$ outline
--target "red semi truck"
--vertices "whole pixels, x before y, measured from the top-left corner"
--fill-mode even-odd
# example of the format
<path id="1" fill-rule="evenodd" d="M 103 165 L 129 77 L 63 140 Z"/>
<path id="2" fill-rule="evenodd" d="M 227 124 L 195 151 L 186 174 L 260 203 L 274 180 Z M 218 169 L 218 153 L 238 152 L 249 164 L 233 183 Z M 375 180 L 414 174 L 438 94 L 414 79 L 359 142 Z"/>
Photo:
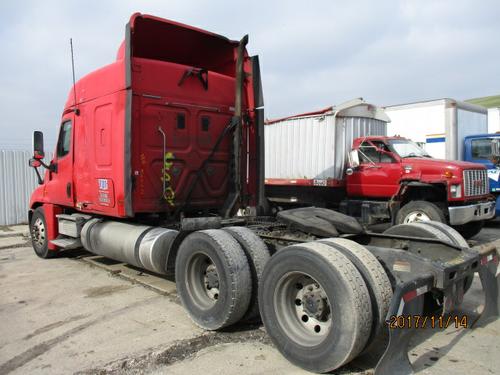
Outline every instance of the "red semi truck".
<path id="1" fill-rule="evenodd" d="M 194 322 L 205 329 L 218 330 L 242 320 L 261 318 L 274 344 L 290 361 L 311 371 L 326 372 L 344 365 L 362 353 L 386 347 L 385 353 L 378 353 L 377 374 L 413 372 L 407 355 L 408 341 L 414 330 L 392 329 L 385 323 L 392 317 L 421 314 L 432 309 L 447 313 L 460 303 L 476 272 L 481 276 L 486 302 L 480 323 L 499 315 L 499 302 L 496 274 L 498 259 L 495 247 L 471 248 L 453 228 L 434 222 L 397 225 L 382 234 L 367 233 L 354 218 L 326 209 L 307 207 L 271 214 L 264 193 L 264 114 L 258 57 L 246 53 L 247 37 L 237 42 L 203 30 L 148 15 L 134 14 L 128 23 L 116 61 L 80 79 L 71 90 L 61 118 L 55 156 L 49 163 L 44 162 L 43 133 L 34 132 L 34 157 L 29 161 L 32 167 L 46 166 L 45 174 L 30 200 L 29 220 L 34 252 L 42 258 L 52 258 L 67 249 L 82 247 L 94 253 L 168 277 L 173 273 L 181 302 Z M 379 339 L 389 334 L 388 346 L 382 346 Z"/>
<path id="2" fill-rule="evenodd" d="M 495 217 L 495 199 L 490 193 L 486 168 L 480 164 L 465 162 L 434 159 L 412 141 L 402 137 L 386 137 L 386 125 L 390 120 L 382 109 L 358 99 L 335 107 L 267 122 L 265 128 L 266 150 L 266 195 L 273 201 L 283 206 L 296 206 L 311 205 L 339 209 L 343 212 L 359 218 L 363 224 L 372 224 L 383 221 L 390 221 L 394 224 L 398 224 L 433 220 L 451 225 L 467 238 L 474 236 L 480 231 L 485 220 Z"/>

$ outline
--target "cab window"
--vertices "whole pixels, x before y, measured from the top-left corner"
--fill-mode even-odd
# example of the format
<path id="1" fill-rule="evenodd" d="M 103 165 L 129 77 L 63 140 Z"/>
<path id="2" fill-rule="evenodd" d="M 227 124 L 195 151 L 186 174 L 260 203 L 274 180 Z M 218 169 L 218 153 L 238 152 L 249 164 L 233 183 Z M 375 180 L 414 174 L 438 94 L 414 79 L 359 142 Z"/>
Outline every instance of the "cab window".
<path id="1" fill-rule="evenodd" d="M 361 163 L 391 163 L 395 161 L 387 152 L 390 152 L 390 150 L 387 145 L 383 142 L 379 141 L 373 141 L 370 143 L 366 141 L 361 144 L 359 148 L 360 152 L 360 159 Z M 385 151 L 385 152 L 379 151 L 379 149 Z"/>
<path id="2" fill-rule="evenodd" d="M 72 122 L 69 120 L 62 123 L 61 127 L 58 141 L 57 146 L 57 154 L 58 158 L 63 157 L 69 153 L 71 145 Z"/>

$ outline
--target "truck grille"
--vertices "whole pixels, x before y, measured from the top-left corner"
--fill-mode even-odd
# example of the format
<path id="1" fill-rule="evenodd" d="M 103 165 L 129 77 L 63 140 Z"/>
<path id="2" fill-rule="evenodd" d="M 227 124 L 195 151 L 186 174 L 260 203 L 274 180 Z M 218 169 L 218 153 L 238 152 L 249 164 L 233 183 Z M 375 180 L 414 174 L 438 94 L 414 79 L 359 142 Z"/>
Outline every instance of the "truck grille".
<path id="1" fill-rule="evenodd" d="M 464 182 L 464 194 L 466 197 L 471 196 L 475 196 L 488 194 L 489 190 L 489 186 L 487 172 L 486 170 L 466 170 L 463 172 Z"/>

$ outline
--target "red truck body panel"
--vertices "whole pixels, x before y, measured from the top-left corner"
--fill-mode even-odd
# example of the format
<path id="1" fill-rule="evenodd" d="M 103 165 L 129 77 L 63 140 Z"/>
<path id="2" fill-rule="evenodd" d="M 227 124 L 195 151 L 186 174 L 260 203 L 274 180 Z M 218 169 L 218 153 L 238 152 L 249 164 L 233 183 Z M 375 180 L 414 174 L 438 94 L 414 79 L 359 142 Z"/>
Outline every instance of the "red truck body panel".
<path id="1" fill-rule="evenodd" d="M 125 216 L 124 175 L 124 133 L 126 93 L 125 76 L 125 61 L 121 59 L 89 74 L 76 82 L 75 89 L 80 116 L 74 114 L 74 95 L 71 89 L 61 120 L 61 124 L 71 120 L 71 139 L 69 152 L 62 156 L 57 147 L 52 162 L 58 167 L 56 172 L 46 171 L 44 184 L 37 188 L 31 198 L 31 207 L 38 202 L 45 202 L 70 207 L 78 207 L 85 211 L 114 216 Z M 106 179 L 108 185 L 106 190 L 100 190 L 98 186 L 106 187 L 101 179 Z"/>
<path id="2" fill-rule="evenodd" d="M 235 66 L 238 44 L 221 36 L 189 26 L 151 16 L 134 14 L 126 28 L 126 36 L 118 51 L 116 61 L 81 78 L 69 93 L 61 124 L 70 119 L 72 129 L 69 153 L 61 157 L 56 149 L 53 163 L 57 165 L 57 172 L 46 172 L 45 183 L 32 194 L 31 206 L 45 202 L 76 208 L 80 211 L 118 217 L 131 217 L 138 213 L 171 212 L 186 205 L 186 194 L 195 177 L 196 172 L 210 153 L 217 139 L 234 115 L 235 95 Z M 228 167 L 230 155 L 230 137 L 225 137 L 195 186 L 188 205 L 197 209 L 220 208 L 228 192 Z M 247 120 L 243 124 L 242 161 L 241 172 L 244 189 L 248 196 L 254 196 L 256 171 L 255 140 L 247 136 L 253 133 L 253 89 L 252 80 L 248 78 L 244 81 L 243 110 Z M 244 70 L 250 77 L 252 66 L 249 58 L 245 52 Z M 75 93 L 79 115 L 75 114 Z M 246 203 L 253 204 L 251 197 Z"/>
<path id="3" fill-rule="evenodd" d="M 134 93 L 132 106 L 138 114 L 132 118 L 132 168 L 137 188 L 133 192 L 134 212 L 154 212 L 166 209 L 166 205 L 184 204 L 183 194 L 187 189 L 203 161 L 207 158 L 215 144 L 217 137 L 229 123 L 234 113 L 231 109 L 234 104 L 234 78 L 211 72 L 208 74 L 209 86 L 207 91 L 195 76 L 185 80 L 181 87 L 177 84 L 187 68 L 183 65 L 144 59 L 134 58 L 132 87 Z M 208 173 L 203 175 L 193 192 L 191 202 L 199 207 L 208 206 L 216 207 L 222 204 L 226 195 L 228 171 L 228 162 L 230 155 L 230 138 L 224 138 L 217 152 L 207 166 Z M 163 138 L 160 128 L 165 132 L 167 160 L 168 166 L 164 176 L 172 187 L 167 193 L 169 198 L 163 201 L 158 198 L 162 196 Z"/>

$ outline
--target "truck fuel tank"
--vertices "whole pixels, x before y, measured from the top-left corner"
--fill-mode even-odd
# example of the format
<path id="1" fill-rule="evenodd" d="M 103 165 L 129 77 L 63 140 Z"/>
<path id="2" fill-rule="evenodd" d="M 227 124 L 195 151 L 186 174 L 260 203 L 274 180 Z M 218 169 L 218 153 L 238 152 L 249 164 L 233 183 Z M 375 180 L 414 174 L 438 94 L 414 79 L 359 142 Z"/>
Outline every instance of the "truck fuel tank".
<path id="1" fill-rule="evenodd" d="M 104 221 L 101 219 L 91 219 L 82 227 L 81 237 L 82 243 L 85 249 L 93 253 L 103 256 L 160 274 L 165 274 L 165 268 L 166 260 L 170 247 L 178 233 L 177 231 L 165 228 L 118 222 L 116 221 Z"/>

